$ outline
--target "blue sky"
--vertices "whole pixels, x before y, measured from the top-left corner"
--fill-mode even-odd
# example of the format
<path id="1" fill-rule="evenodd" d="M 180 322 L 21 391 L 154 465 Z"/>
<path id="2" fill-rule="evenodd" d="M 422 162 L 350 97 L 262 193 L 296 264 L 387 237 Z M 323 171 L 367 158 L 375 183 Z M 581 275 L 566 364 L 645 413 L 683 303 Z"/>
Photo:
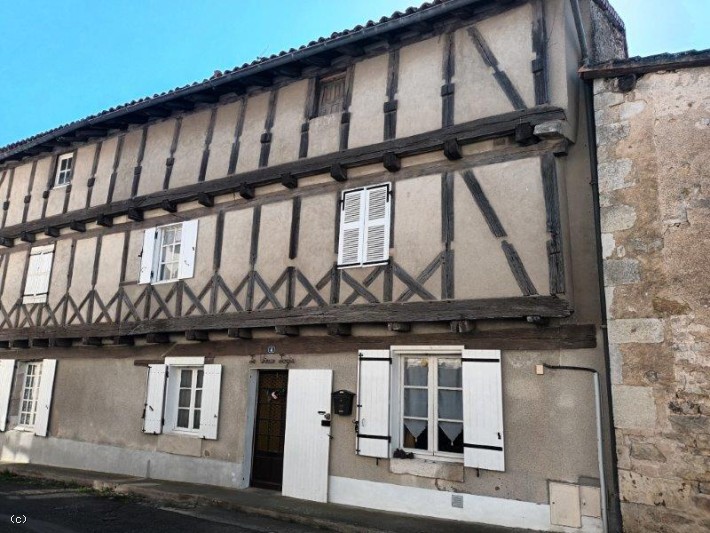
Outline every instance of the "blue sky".
<path id="1" fill-rule="evenodd" d="M 414 0 L 207 0 L 113 0 L 100 2 L 87 0 L 30 0 L 20 1 L 5 0 L 0 6 L 0 146 L 13 142 L 128 101 L 208 77 L 217 69 L 223 70 L 252 60 L 367 21 L 414 4 Z M 610 0 L 626 22 L 631 55 L 645 55 L 710 47 L 710 0 Z"/>

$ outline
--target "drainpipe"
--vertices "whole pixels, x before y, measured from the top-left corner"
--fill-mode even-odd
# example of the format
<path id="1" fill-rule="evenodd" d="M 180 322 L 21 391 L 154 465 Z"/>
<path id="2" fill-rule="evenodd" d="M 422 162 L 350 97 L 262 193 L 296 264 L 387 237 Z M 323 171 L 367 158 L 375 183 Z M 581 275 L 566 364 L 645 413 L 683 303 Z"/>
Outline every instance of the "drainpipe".
<path id="1" fill-rule="evenodd" d="M 623 528 L 621 517 L 617 474 L 616 437 L 612 406 L 611 368 L 609 351 L 607 307 L 604 278 L 604 271 L 601 232 L 600 201 L 598 179 L 598 168 L 593 84 L 592 80 L 582 81 L 586 118 L 587 140 L 590 166 L 595 238 L 599 301 L 600 305 L 600 326 L 602 338 L 605 374 L 605 390 L 606 404 L 602 405 L 598 396 L 598 417 L 602 408 L 610 407 L 603 412 L 606 416 L 608 436 L 607 449 L 612 476 L 609 482 L 609 493 L 602 492 L 602 509 L 606 509 L 607 515 L 604 519 L 604 531 L 622 532 Z M 588 42 L 582 19 L 579 0 L 570 0 L 581 52 L 581 64 L 587 67 L 590 62 Z M 599 443 L 600 469 L 600 477 L 603 473 L 603 456 L 602 439 Z M 599 393 L 599 376 L 597 372 L 596 377 L 597 382 L 596 386 Z"/>
<path id="2" fill-rule="evenodd" d="M 602 524 L 604 533 L 609 533 L 606 494 L 607 489 L 606 478 L 604 470 L 602 428 L 601 413 L 602 409 L 601 400 L 601 396 L 600 377 L 598 371 L 592 368 L 560 365 L 555 365 L 543 364 L 543 367 L 552 370 L 558 370 L 581 371 L 592 373 L 593 377 L 595 396 L 595 407 L 596 423 L 597 445 L 598 467 L 599 473 L 601 498 L 600 499 Z"/>

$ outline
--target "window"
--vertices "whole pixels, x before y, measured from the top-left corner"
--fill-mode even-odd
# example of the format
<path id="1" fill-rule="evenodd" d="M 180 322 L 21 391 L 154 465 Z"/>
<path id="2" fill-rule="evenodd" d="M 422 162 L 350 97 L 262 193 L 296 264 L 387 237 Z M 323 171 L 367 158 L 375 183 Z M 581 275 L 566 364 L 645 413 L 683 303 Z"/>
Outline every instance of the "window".
<path id="1" fill-rule="evenodd" d="M 144 235 L 144 242 L 141 260 L 141 266 L 139 283 L 161 283 L 190 278 L 194 275 L 194 268 L 198 221 L 194 220 L 159 227 L 147 230 Z"/>
<path id="2" fill-rule="evenodd" d="M 144 432 L 155 434 L 165 432 L 195 436 L 208 439 L 216 439 L 221 383 L 221 364 L 204 364 L 204 357 L 167 357 L 164 364 L 149 365 L 147 395 L 144 414 Z"/>
<path id="3" fill-rule="evenodd" d="M 401 400 L 402 410 L 401 439 L 402 447 L 406 450 L 433 455 L 463 455 L 463 402 L 461 358 L 428 356 L 429 357 L 404 357 L 402 363 L 402 395 Z"/>
<path id="4" fill-rule="evenodd" d="M 346 81 L 344 73 L 339 75 L 319 80 L 318 101 L 318 116 L 328 115 L 334 113 L 341 113 L 344 109 L 344 104 L 346 88 Z"/>
<path id="5" fill-rule="evenodd" d="M 54 244 L 50 245 L 35 247 L 31 250 L 23 297 L 23 303 L 28 304 L 45 303 L 47 299 L 52 267 L 54 250 Z"/>
<path id="6" fill-rule="evenodd" d="M 36 435 L 43 436 L 47 435 L 53 387 L 57 361 L 53 359 L 18 363 L 16 371 L 15 361 L 11 359 L 1 359 L 0 364 L 0 431 L 4 431 L 9 427 L 15 427 L 22 430 L 31 431 Z"/>
<path id="7" fill-rule="evenodd" d="M 200 429 L 200 419 L 202 392 L 204 375 L 203 368 L 180 368 L 178 380 L 179 384 L 177 409 L 176 414 L 175 428 L 191 431 Z"/>
<path id="8" fill-rule="evenodd" d="M 71 182 L 73 167 L 73 153 L 69 153 L 58 156 L 55 177 L 54 187 L 58 187 L 67 185 Z"/>
<path id="9" fill-rule="evenodd" d="M 19 416 L 19 425 L 25 427 L 34 427 L 37 411 L 37 405 L 42 367 L 41 363 L 26 363 L 23 381 L 20 411 Z"/>
<path id="10" fill-rule="evenodd" d="M 390 183 L 344 191 L 341 196 L 338 263 L 340 267 L 372 265 L 386 263 L 389 258 L 389 251 L 391 208 Z"/>
<path id="11" fill-rule="evenodd" d="M 400 448 L 414 453 L 416 457 L 447 461 L 462 461 L 465 467 L 505 471 L 504 450 L 501 354 L 500 350 L 470 350 L 455 346 L 395 347 L 390 350 L 359 350 L 358 389 L 358 408 L 356 425 L 357 439 L 356 454 L 370 457 L 391 458 L 396 450 Z"/>

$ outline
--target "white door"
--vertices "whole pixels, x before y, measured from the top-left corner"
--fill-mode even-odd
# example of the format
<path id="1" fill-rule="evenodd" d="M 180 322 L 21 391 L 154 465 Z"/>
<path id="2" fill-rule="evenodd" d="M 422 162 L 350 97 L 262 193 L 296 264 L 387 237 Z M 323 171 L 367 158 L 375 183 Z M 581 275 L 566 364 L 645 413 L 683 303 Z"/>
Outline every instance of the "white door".
<path id="1" fill-rule="evenodd" d="M 332 370 L 300 370 L 289 370 L 288 381 L 282 492 L 284 496 L 322 502 L 327 502 L 329 453 L 330 443 L 330 428 L 329 423 L 331 410 Z M 328 425 L 321 425 L 324 420 Z"/>

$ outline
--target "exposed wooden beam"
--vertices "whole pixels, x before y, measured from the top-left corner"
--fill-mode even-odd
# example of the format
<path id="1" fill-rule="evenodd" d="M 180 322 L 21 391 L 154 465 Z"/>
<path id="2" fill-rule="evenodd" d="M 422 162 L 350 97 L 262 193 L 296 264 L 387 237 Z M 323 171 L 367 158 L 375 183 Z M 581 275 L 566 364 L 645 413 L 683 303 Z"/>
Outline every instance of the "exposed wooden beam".
<path id="1" fill-rule="evenodd" d="M 113 225 L 113 217 L 109 215 L 101 214 L 97 216 L 97 225 L 104 227 L 112 227 Z"/>
<path id="2" fill-rule="evenodd" d="M 50 339 L 48 338 L 31 338 L 30 343 L 32 348 L 46 348 L 50 347 Z"/>
<path id="3" fill-rule="evenodd" d="M 114 345 L 120 345 L 133 346 L 135 341 L 134 337 L 130 336 L 124 336 L 126 335 L 122 336 L 116 336 L 112 338 L 112 341 Z"/>
<path id="4" fill-rule="evenodd" d="M 82 344 L 88 346 L 103 346 L 103 338 L 99 337 L 84 337 L 82 340 Z"/>
<path id="5" fill-rule="evenodd" d="M 388 325 L 388 330 L 395 332 L 411 332 L 411 323 L 405 322 L 389 322 Z"/>
<path id="6" fill-rule="evenodd" d="M 131 220 L 136 221 L 138 222 L 143 221 L 144 217 L 143 210 L 138 208 L 129 208 L 127 213 L 127 217 Z"/>
<path id="7" fill-rule="evenodd" d="M 468 333 L 472 332 L 475 328 L 475 321 L 467 320 L 455 320 L 450 322 L 450 330 L 455 333 Z"/>
<path id="8" fill-rule="evenodd" d="M 202 103 L 211 104 L 215 103 L 219 101 L 219 95 L 214 93 L 197 93 L 186 96 L 185 98 L 193 102 L 198 103 Z"/>
<path id="9" fill-rule="evenodd" d="M 142 113 L 147 116 L 151 118 L 166 118 L 172 115 L 172 111 L 171 110 L 159 107 L 152 107 L 150 108 L 146 108 L 140 111 Z"/>
<path id="10" fill-rule="evenodd" d="M 27 232 L 23 232 L 20 237 L 20 240 L 27 243 L 34 243 L 35 241 L 35 234 Z"/>
<path id="11" fill-rule="evenodd" d="M 343 182 L 347 180 L 347 170 L 339 163 L 333 163 L 330 168 L 330 175 L 334 180 L 339 182 Z"/>
<path id="12" fill-rule="evenodd" d="M 333 336 L 347 336 L 351 335 L 351 324 L 333 323 L 327 325 L 327 331 L 328 335 Z"/>
<path id="13" fill-rule="evenodd" d="M 195 107 L 195 101 L 179 100 L 174 100 L 172 101 L 165 102 L 161 105 L 170 109 L 180 111 L 192 111 Z"/>
<path id="14" fill-rule="evenodd" d="M 73 344 L 74 339 L 72 338 L 54 338 L 52 342 L 55 347 L 68 348 L 70 348 Z"/>
<path id="15" fill-rule="evenodd" d="M 156 332 L 154 333 L 150 333 L 146 335 L 146 343 L 151 344 L 166 344 L 170 342 L 169 334 Z"/>
<path id="16" fill-rule="evenodd" d="M 227 331 L 227 336 L 231 338 L 248 339 L 252 339 L 252 330 L 247 328 L 229 328 Z"/>
<path id="17" fill-rule="evenodd" d="M 285 187 L 290 189 L 294 189 L 298 187 L 298 181 L 296 177 L 289 173 L 285 173 L 281 175 L 281 184 Z"/>
<path id="18" fill-rule="evenodd" d="M 253 199 L 255 196 L 255 190 L 253 186 L 245 185 L 247 184 L 242 184 L 242 185 L 239 189 L 239 195 L 243 198 L 249 200 Z"/>
<path id="19" fill-rule="evenodd" d="M 388 171 L 393 172 L 399 171 L 401 168 L 401 159 L 393 152 L 385 152 L 383 156 L 383 165 Z"/>
<path id="20" fill-rule="evenodd" d="M 197 202 L 201 205 L 205 207 L 213 207 L 214 205 L 214 199 L 212 195 L 205 193 L 199 193 L 197 196 Z"/>
<path id="21" fill-rule="evenodd" d="M 185 333 L 185 339 L 189 341 L 197 341 L 202 342 L 209 341 L 209 332 L 202 330 L 186 330 Z"/>
<path id="22" fill-rule="evenodd" d="M 304 64 L 321 68 L 330 66 L 332 60 L 322 56 L 315 55 L 304 58 L 301 58 L 300 61 Z"/>
<path id="23" fill-rule="evenodd" d="M 86 223 L 82 221 L 74 220 L 72 220 L 69 225 L 70 229 L 74 231 L 76 231 L 82 233 L 86 232 Z"/>
<path id="24" fill-rule="evenodd" d="M 0 246 L 6 247 L 9 248 L 14 247 L 14 239 L 6 237 L 0 237 Z"/>
<path id="25" fill-rule="evenodd" d="M 522 146 L 528 146 L 536 143 L 541 140 L 533 134 L 534 126 L 528 122 L 524 122 L 516 126 L 515 133 L 515 142 Z"/>
<path id="26" fill-rule="evenodd" d="M 14 339 L 10 341 L 9 347 L 15 349 L 26 349 L 30 348 L 30 344 L 29 339 Z"/>
<path id="27" fill-rule="evenodd" d="M 333 165 L 339 165 L 344 171 L 349 167 L 381 162 L 384 152 L 393 151 L 403 157 L 442 149 L 445 139 L 456 137 L 461 145 L 480 140 L 514 134 L 515 128 L 521 121 L 528 121 L 533 124 L 565 118 L 564 110 L 550 106 L 540 106 L 527 110 L 507 113 L 405 138 L 392 139 L 377 144 L 299 160 L 181 187 L 156 192 L 149 195 L 92 207 L 80 211 L 83 220 L 90 220 L 100 214 L 123 215 L 140 205 L 142 210 L 158 207 L 164 198 L 178 202 L 195 200 L 199 194 L 218 194 L 234 190 L 244 183 L 255 187 L 280 182 L 280 176 L 285 173 L 291 173 L 298 177 L 315 175 L 330 171 Z M 4 237 L 19 237 L 21 231 L 43 231 L 46 225 L 65 227 L 72 218 L 78 215 L 77 211 L 3 228 Z"/>
<path id="28" fill-rule="evenodd" d="M 458 160 L 462 158 L 463 154 L 459 143 L 456 138 L 452 138 L 444 141 L 443 151 L 446 158 L 450 160 Z"/>
<path id="29" fill-rule="evenodd" d="M 169 213 L 176 213 L 177 211 L 177 205 L 175 202 L 166 199 L 161 202 L 160 207 L 165 211 Z"/>
<path id="30" fill-rule="evenodd" d="M 278 325 L 274 327 L 275 333 L 279 335 L 290 336 L 298 336 L 300 332 L 298 326 L 282 325 Z"/>

